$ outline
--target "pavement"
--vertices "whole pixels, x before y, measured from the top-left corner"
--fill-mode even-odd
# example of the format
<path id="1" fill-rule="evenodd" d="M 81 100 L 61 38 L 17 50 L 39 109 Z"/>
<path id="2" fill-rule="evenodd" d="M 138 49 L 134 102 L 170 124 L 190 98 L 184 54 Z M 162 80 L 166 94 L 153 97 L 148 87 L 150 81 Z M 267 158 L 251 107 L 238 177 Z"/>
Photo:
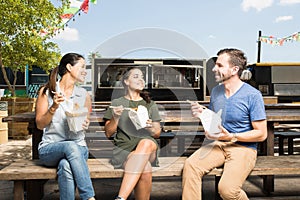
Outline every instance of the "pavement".
<path id="1" fill-rule="evenodd" d="M 262 179 L 257 176 L 250 176 L 242 187 L 246 192 L 251 200 L 300 200 L 300 176 L 275 176 L 275 191 L 270 196 L 266 196 L 262 191 Z M 31 138 L 24 140 L 9 140 L 8 143 L 0 144 L 0 169 L 20 159 L 31 159 Z M 151 196 L 151 200 L 181 200 L 181 179 L 177 177 L 172 177 L 170 178 L 156 178 L 153 180 L 153 184 Z M 98 179 L 93 181 L 95 191 L 97 200 L 113 200 L 117 193 L 120 185 L 121 179 Z M 50 180 L 45 185 L 44 194 L 45 192 L 44 200 L 54 200 L 59 199 L 59 192 L 57 182 L 54 180 Z M 209 200 L 214 199 L 215 192 L 214 189 L 214 177 L 204 177 L 203 184 L 203 200 Z M 0 200 L 9 200 L 13 199 L 13 183 L 10 181 L 0 181 Z M 133 194 L 128 200 L 133 200 Z M 76 199 L 79 199 L 78 194 Z"/>

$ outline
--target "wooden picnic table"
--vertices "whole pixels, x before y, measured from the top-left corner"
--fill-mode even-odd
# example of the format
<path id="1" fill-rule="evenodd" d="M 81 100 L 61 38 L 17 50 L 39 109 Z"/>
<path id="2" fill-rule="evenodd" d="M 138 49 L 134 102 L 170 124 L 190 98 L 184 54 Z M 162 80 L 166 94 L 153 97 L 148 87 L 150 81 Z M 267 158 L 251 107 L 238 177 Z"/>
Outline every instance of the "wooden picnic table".
<path id="1" fill-rule="evenodd" d="M 262 143 L 262 147 L 263 147 L 262 151 L 264 155 L 273 156 L 274 154 L 274 138 L 275 126 L 281 123 L 285 124 L 286 123 L 300 123 L 300 106 L 298 105 L 290 104 L 292 105 L 284 105 L 281 104 L 277 105 L 270 105 L 266 106 L 267 124 L 268 135 L 266 141 Z M 269 192 L 270 191 L 274 192 L 274 177 L 275 176 L 272 175 L 268 176 L 264 176 L 263 179 L 264 188 L 270 188 Z"/>
<path id="2" fill-rule="evenodd" d="M 294 104 L 273 104 L 269 105 L 266 105 L 267 122 L 268 130 L 268 136 L 263 146 L 264 155 L 274 155 L 274 125 L 277 125 L 279 123 L 300 123 L 300 105 Z M 5 117 L 1 120 L 4 122 L 29 122 L 28 129 L 29 133 L 32 134 L 32 141 L 33 159 L 37 159 L 37 147 L 38 143 L 41 139 L 42 135 L 42 130 L 36 129 L 35 118 L 35 112 L 26 112 Z M 160 112 L 162 119 L 162 124 L 170 124 L 174 123 L 181 124 L 188 123 L 192 124 L 197 125 L 199 121 L 197 118 L 192 117 L 190 110 L 186 109 L 180 110 L 165 110 Z M 103 123 L 103 116 L 106 110 L 104 109 L 98 111 L 91 114 L 91 123 Z"/>

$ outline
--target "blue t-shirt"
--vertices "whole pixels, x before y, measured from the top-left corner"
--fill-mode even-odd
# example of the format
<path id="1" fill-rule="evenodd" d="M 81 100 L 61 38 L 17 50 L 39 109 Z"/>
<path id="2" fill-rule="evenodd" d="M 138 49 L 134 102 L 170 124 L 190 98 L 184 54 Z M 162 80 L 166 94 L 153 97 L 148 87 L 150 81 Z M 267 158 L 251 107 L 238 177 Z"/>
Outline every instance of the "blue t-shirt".
<path id="1" fill-rule="evenodd" d="M 261 94 L 258 90 L 246 83 L 244 83 L 237 92 L 228 98 L 225 95 L 225 89 L 223 84 L 215 87 L 211 92 L 210 109 L 216 112 L 222 109 L 222 116 L 221 114 L 222 122 L 222 126 L 231 133 L 240 133 L 249 131 L 253 129 L 251 122 L 266 119 L 266 115 L 265 111 L 264 102 Z M 255 149 L 257 149 L 257 142 L 236 142 L 239 144 Z"/>

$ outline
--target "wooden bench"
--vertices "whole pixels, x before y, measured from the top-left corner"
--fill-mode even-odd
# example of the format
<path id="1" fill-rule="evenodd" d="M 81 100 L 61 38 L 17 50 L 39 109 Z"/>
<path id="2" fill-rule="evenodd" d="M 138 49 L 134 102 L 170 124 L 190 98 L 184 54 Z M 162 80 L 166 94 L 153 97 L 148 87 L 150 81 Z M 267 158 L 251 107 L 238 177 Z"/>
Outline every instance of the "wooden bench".
<path id="1" fill-rule="evenodd" d="M 49 179 L 48 174 L 50 170 L 52 174 L 50 179 L 54 179 L 56 176 L 56 169 L 50 169 L 40 166 L 36 162 L 38 161 L 27 161 L 28 163 L 24 166 L 21 161 L 20 161 L 0 171 L 0 180 L 11 180 L 15 182 L 15 189 L 16 199 L 23 199 L 16 195 L 21 193 L 17 190 L 24 190 L 24 183 L 26 183 L 27 198 L 32 199 L 41 199 L 43 191 L 43 181 Z M 266 147 L 266 152 L 273 156 L 265 157 L 259 157 L 257 164 L 251 175 L 262 175 L 264 178 L 264 188 L 267 193 L 272 192 L 274 188 L 273 176 L 281 174 L 300 174 L 300 157 L 293 157 L 289 156 L 283 157 L 274 157 L 272 152 L 273 150 L 273 134 L 268 134 L 268 141 L 265 143 Z M 169 120 L 163 120 L 162 124 L 163 130 L 162 136 L 180 138 L 180 132 L 184 133 L 181 138 L 186 138 L 184 134 L 188 135 L 190 133 L 194 138 L 194 134 L 202 135 L 198 133 L 199 123 L 190 116 L 190 105 L 186 103 L 182 105 L 178 102 L 163 103 L 157 102 L 163 119 L 166 115 Z M 92 178 L 98 178 L 121 177 L 123 172 L 120 170 L 113 170 L 112 166 L 108 163 L 108 158 L 97 158 L 91 161 L 95 162 L 99 165 L 99 161 L 106 164 L 98 166 L 89 164 Z M 168 164 L 169 168 L 165 168 L 162 166 L 153 175 L 154 177 L 165 176 L 181 176 L 181 172 L 185 158 L 181 158 L 175 161 L 170 162 L 170 159 L 174 159 L 174 157 L 160 157 L 161 164 L 166 163 Z M 31 114 L 27 114 L 18 118 L 21 120 L 28 120 L 30 122 L 28 128 L 31 129 L 33 144 L 33 159 L 38 159 L 37 146 L 41 139 L 42 131 L 36 129 L 34 122 L 34 116 Z M 91 125 L 89 134 L 94 134 L 98 131 L 103 134 L 103 120 L 98 121 L 96 120 Z M 278 120 L 278 116 L 282 120 L 282 114 L 274 111 L 268 112 L 268 127 L 273 127 L 273 122 Z M 104 104 L 98 103 L 93 106 L 93 113 L 101 112 L 103 113 L 109 104 L 107 103 Z M 219 176 L 221 175 L 222 169 L 215 169 L 207 175 L 214 175 L 216 178 L 216 184 L 217 186 Z M 19 164 L 21 166 L 18 173 L 14 166 Z M 92 136 L 86 139 L 91 140 L 97 139 Z M 168 174 L 167 171 L 169 171 L 176 174 Z M 28 197 L 32 194 L 35 198 Z M 10 175 L 11 174 L 18 174 L 18 176 Z M 196 124 L 198 127 L 195 131 Z M 177 116 L 173 117 L 175 113 Z M 35 172 L 42 172 L 38 174 Z M 184 114 L 182 115 L 182 109 Z M 193 127 L 191 131 L 190 127 Z M 11 171 L 9 175 L 8 171 Z"/>
<path id="2" fill-rule="evenodd" d="M 24 199 L 24 187 L 26 186 L 26 182 L 35 181 L 43 181 L 52 179 L 56 179 L 57 175 L 56 172 L 56 168 L 47 168 L 39 164 L 39 160 L 20 160 L 4 168 L 0 172 L 0 180 L 8 180 L 14 182 L 14 199 L 17 200 Z M 259 156 L 255 167 L 250 175 L 296 175 L 300 174 L 300 156 Z M 160 167 L 153 167 L 153 177 L 181 177 L 184 163 L 187 157 L 159 157 Z M 107 178 L 121 178 L 123 175 L 123 169 L 113 169 L 113 166 L 109 163 L 109 159 L 101 158 L 103 159 L 89 159 L 88 162 L 90 173 L 92 179 Z M 222 173 L 222 168 L 217 168 L 206 174 L 209 176 L 216 176 L 216 187 L 219 179 Z"/>

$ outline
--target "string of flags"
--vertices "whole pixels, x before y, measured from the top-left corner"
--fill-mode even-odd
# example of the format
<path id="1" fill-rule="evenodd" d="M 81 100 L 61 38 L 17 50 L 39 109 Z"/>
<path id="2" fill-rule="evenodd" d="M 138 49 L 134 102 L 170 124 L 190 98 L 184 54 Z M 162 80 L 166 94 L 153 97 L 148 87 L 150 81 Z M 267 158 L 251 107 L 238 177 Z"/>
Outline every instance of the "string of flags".
<path id="1" fill-rule="evenodd" d="M 272 36 L 263 36 L 259 37 L 259 41 L 264 42 L 268 44 L 270 44 L 274 46 L 282 46 L 285 42 L 289 42 L 298 41 L 300 42 L 300 32 L 297 32 L 293 34 L 286 37 L 280 38 L 279 38 Z"/>
<path id="2" fill-rule="evenodd" d="M 50 28 L 52 31 L 56 32 L 59 32 L 60 29 L 64 29 L 64 27 L 68 26 L 68 24 L 71 20 L 75 21 L 75 17 L 76 15 L 80 15 L 81 12 L 83 12 L 86 14 L 88 13 L 89 7 L 89 3 L 97 4 L 97 0 L 69 0 L 70 4 L 69 7 L 65 7 L 63 11 L 63 14 L 60 16 L 62 20 L 62 24 L 61 24 L 57 27 L 55 27 L 49 28 L 49 30 L 44 29 L 40 31 L 40 36 L 45 36 L 50 32 Z"/>
<path id="3" fill-rule="evenodd" d="M 63 26 L 67 25 L 67 24 L 71 19 L 75 20 L 74 16 L 75 17 L 78 13 L 80 15 L 81 10 L 82 11 L 86 14 L 88 13 L 89 7 L 89 2 L 96 4 L 97 2 L 97 0 L 82 0 L 84 1 L 76 0 L 69 0 L 70 4 L 71 5 L 67 8 L 64 8 L 63 14 L 61 17 L 63 21 Z"/>

